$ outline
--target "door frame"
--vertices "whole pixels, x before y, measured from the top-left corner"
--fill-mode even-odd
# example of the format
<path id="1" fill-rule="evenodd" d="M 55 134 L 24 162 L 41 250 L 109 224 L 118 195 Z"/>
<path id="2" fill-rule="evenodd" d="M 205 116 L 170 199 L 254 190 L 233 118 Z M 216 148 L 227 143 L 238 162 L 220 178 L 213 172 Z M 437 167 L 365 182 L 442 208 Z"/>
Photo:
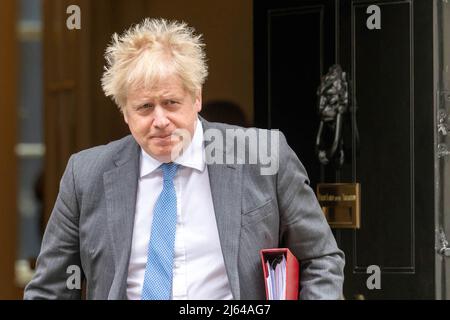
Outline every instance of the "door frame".
<path id="1" fill-rule="evenodd" d="M 0 42 L 3 48 L 0 52 L 0 95 L 2 96 L 0 124 L 0 145 L 2 149 L 0 153 L 0 176 L 2 180 L 0 184 L 0 241 L 2 244 L 2 251 L 0 258 L 0 299 L 14 299 L 18 298 L 18 290 L 15 285 L 15 268 L 17 237 L 17 205 L 16 201 L 17 195 L 17 159 L 14 151 L 17 140 L 17 94 L 18 72 L 17 63 L 18 43 L 16 34 L 17 12 L 17 1 L 13 0 L 4 0 L 0 12 Z"/>

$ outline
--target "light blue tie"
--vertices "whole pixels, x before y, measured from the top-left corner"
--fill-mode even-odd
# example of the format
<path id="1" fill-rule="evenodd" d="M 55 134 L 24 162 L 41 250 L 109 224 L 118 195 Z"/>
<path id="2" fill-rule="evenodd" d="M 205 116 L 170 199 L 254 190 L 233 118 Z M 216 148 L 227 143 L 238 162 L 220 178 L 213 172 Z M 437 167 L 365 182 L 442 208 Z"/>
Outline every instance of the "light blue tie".
<path id="1" fill-rule="evenodd" d="M 172 273 L 174 253 L 174 247 L 177 216 L 177 202 L 176 193 L 173 181 L 177 171 L 178 165 L 174 163 L 164 163 L 160 166 L 163 172 L 163 189 L 157 200 L 155 205 L 148 252 L 147 261 L 142 292 L 142 300 L 167 300 L 171 299 L 172 289 Z"/>

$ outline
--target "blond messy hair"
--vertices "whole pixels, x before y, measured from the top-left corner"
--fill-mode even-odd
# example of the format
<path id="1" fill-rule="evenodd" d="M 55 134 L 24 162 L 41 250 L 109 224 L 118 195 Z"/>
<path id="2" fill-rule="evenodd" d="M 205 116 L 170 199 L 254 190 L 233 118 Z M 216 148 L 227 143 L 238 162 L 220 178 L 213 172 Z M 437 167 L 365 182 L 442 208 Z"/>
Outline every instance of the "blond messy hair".
<path id="1" fill-rule="evenodd" d="M 202 40 L 202 35 L 195 35 L 195 30 L 183 22 L 171 21 L 164 19 L 152 19 L 146 18 L 139 24 L 131 27 L 120 36 L 116 33 L 112 35 L 112 40 L 105 53 L 106 64 L 101 82 L 105 95 L 112 98 L 122 112 L 126 104 L 127 94 L 130 89 L 145 88 L 150 88 L 164 77 L 175 74 L 180 78 L 186 90 L 194 96 L 202 87 L 208 74 L 204 49 L 204 44 Z"/>

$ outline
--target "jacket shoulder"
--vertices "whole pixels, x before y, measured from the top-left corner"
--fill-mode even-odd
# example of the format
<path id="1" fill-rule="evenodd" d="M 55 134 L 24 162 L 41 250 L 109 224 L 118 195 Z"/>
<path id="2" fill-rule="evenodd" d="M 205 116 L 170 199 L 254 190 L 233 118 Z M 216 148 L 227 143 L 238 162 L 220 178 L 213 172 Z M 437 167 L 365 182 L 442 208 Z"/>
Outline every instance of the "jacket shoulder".
<path id="1" fill-rule="evenodd" d="M 116 140 L 104 145 L 101 145 L 86 149 L 72 155 L 71 159 L 73 162 L 73 168 L 75 175 L 79 175 L 87 177 L 99 174 L 115 167 L 115 163 L 118 161 L 130 159 L 138 149 L 138 145 L 132 136 L 129 135 L 121 139 Z"/>
<path id="2" fill-rule="evenodd" d="M 78 152 L 73 155 L 77 161 L 90 161 L 98 159 L 98 160 L 103 159 L 111 159 L 125 148 L 131 144 L 136 143 L 134 139 L 131 135 L 125 137 L 118 140 L 112 141 L 107 144 L 93 147 L 83 150 Z"/>

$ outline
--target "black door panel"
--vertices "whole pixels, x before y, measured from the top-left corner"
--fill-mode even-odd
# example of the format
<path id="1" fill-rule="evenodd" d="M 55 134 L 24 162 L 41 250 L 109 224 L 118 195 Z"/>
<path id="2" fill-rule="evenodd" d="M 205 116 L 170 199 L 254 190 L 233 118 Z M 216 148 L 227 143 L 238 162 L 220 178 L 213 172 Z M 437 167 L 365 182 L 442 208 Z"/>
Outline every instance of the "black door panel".
<path id="1" fill-rule="evenodd" d="M 346 253 L 344 295 L 349 299 L 360 293 L 366 298 L 435 298 L 434 204 L 433 96 L 433 2 L 424 0 L 396 1 L 361 1 L 341 0 L 299 1 L 254 1 L 255 66 L 255 122 L 258 126 L 279 129 L 286 134 L 288 141 L 308 171 L 313 187 L 319 182 L 359 182 L 361 186 L 361 228 L 357 230 L 333 230 L 339 245 Z M 358 107 L 356 113 L 348 117 L 345 125 L 349 138 L 344 139 L 346 155 L 344 167 L 340 170 L 330 167 L 321 167 L 315 155 L 314 147 L 318 124 L 316 91 L 322 76 L 333 63 L 339 63 L 348 74 L 351 87 L 351 102 Z M 381 268 L 381 290 L 368 290 L 366 268 L 375 264 Z M 381 29 L 367 29 L 367 6 L 377 4 L 381 12 Z"/>

